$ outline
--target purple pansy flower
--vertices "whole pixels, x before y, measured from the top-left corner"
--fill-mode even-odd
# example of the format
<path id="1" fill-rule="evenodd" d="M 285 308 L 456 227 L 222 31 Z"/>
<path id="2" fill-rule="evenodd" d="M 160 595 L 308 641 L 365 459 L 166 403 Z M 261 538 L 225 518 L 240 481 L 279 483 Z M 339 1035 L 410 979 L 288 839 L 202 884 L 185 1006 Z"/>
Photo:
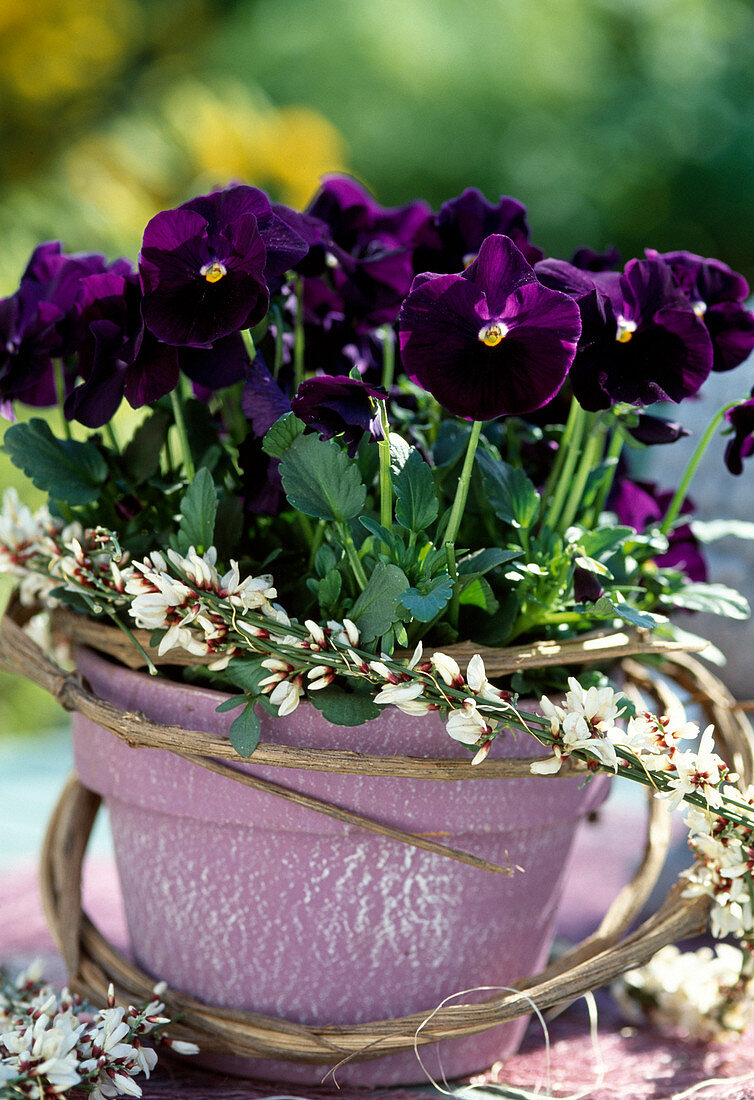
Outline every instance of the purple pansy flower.
<path id="1" fill-rule="evenodd" d="M 615 481 L 609 502 L 610 509 L 616 513 L 619 523 L 628 525 L 641 533 L 660 525 L 674 494 L 672 490 L 659 490 L 654 483 L 634 481 L 628 478 L 620 478 Z M 657 566 L 677 569 L 685 574 L 693 582 L 705 582 L 708 575 L 707 564 L 689 523 L 672 528 L 668 536 L 669 547 L 667 551 L 655 559 Z M 686 497 L 681 508 L 681 514 L 694 513 L 693 501 Z"/>
<path id="2" fill-rule="evenodd" d="M 750 294 L 746 279 L 720 261 L 703 257 L 684 251 L 658 253 L 653 250 L 645 250 L 649 259 L 661 259 L 670 267 L 682 292 L 706 326 L 711 337 L 714 353 L 712 369 L 716 371 L 730 370 L 746 360 L 754 348 L 754 316 L 743 304 Z"/>
<path id="3" fill-rule="evenodd" d="M 366 430 L 374 440 L 384 438 L 376 402 L 388 398 L 385 390 L 348 377 L 334 377 L 322 376 L 302 382 L 291 402 L 291 409 L 300 419 L 326 440 L 342 434 L 350 456 L 354 457 L 363 434 Z"/>
<path id="4" fill-rule="evenodd" d="M 631 436 L 641 443 L 647 446 L 664 445 L 672 443 L 691 434 L 689 430 L 679 423 L 658 416 L 641 413 L 638 417 L 638 423 L 628 429 Z"/>
<path id="5" fill-rule="evenodd" d="M 750 398 L 733 408 L 726 411 L 725 416 L 734 429 L 734 434 L 727 444 L 724 456 L 725 463 L 730 472 L 735 475 L 740 475 L 743 471 L 743 460 L 754 454 L 754 389 Z"/>
<path id="6" fill-rule="evenodd" d="M 605 593 L 600 577 L 597 573 L 576 563 L 574 570 L 573 581 L 574 597 L 575 603 L 593 603 L 600 599 Z"/>
<path id="7" fill-rule="evenodd" d="M 139 266 L 144 297 L 143 312 L 147 328 L 167 344 L 203 347 L 257 323 L 266 314 L 270 298 L 266 276 L 279 276 L 306 254 L 308 246 L 273 210 L 265 194 L 254 187 L 238 186 L 197 198 L 173 210 L 164 211 L 152 218 L 145 231 Z"/>
<path id="8" fill-rule="evenodd" d="M 678 402 L 696 392 L 711 372 L 713 353 L 707 330 L 678 288 L 669 267 L 660 260 L 633 260 L 628 263 L 624 274 L 610 272 L 588 273 L 564 264 L 551 261 L 537 267 L 537 273 L 549 284 L 565 287 L 568 282 L 582 312 L 582 340 L 570 375 L 574 393 L 583 408 L 594 411 L 620 401 L 635 405 L 648 405 L 663 400 Z"/>
<path id="9" fill-rule="evenodd" d="M 385 324 L 394 324 L 402 301 L 409 289 L 414 272 L 411 260 L 411 246 L 419 227 L 431 218 L 431 210 L 426 203 L 414 202 L 398 208 L 384 208 L 356 181 L 348 177 L 339 176 L 327 178 L 306 213 L 327 226 L 331 238 L 319 247 L 324 256 L 326 274 L 322 280 L 338 302 L 334 307 L 353 328 L 368 331 Z M 313 244 L 312 255 L 319 250 Z M 306 286 L 305 297 L 311 289 Z"/>
<path id="10" fill-rule="evenodd" d="M 268 370 L 261 356 L 257 355 L 252 363 L 248 365 L 241 401 L 242 408 L 250 424 L 250 430 L 239 450 L 239 464 L 242 472 L 243 494 L 244 503 L 248 511 L 257 514 L 278 515 L 284 500 L 284 496 L 279 469 L 279 460 L 268 455 L 262 449 L 263 438 L 272 425 L 290 410 L 290 402 Z"/>
<path id="11" fill-rule="evenodd" d="M 560 389 L 572 363 L 580 331 L 579 308 L 567 295 L 545 288 L 513 242 L 505 236 L 492 235 L 482 243 L 477 259 L 461 274 L 417 276 L 402 309 L 400 319 L 400 347 L 404 369 L 454 415 L 485 421 L 506 414 L 522 414 L 542 407 Z"/>
<path id="12" fill-rule="evenodd" d="M 502 195 L 496 204 L 490 203 L 477 188 L 468 188 L 460 195 L 444 203 L 434 217 L 419 227 L 416 237 L 414 251 L 414 272 L 452 273 L 461 271 L 475 259 L 484 240 L 492 234 L 510 237 L 531 265 L 542 259 L 543 252 L 530 244 L 526 207 L 516 199 Z"/>
<path id="13" fill-rule="evenodd" d="M 84 334 L 77 301 L 81 280 L 89 276 L 108 272 L 124 274 L 132 270 L 127 260 L 119 260 L 109 266 L 104 256 L 97 254 L 64 254 L 59 242 L 46 242 L 34 250 L 15 294 L 0 302 L 0 399 L 8 409 L 14 399 L 29 405 L 50 405 L 56 401 L 53 360 L 74 354 Z"/>
<path id="14" fill-rule="evenodd" d="M 594 250 L 589 247 L 582 247 L 575 251 L 570 262 L 575 267 L 586 271 L 597 272 L 611 271 L 618 268 L 621 257 L 618 248 L 612 247 L 601 253 Z"/>

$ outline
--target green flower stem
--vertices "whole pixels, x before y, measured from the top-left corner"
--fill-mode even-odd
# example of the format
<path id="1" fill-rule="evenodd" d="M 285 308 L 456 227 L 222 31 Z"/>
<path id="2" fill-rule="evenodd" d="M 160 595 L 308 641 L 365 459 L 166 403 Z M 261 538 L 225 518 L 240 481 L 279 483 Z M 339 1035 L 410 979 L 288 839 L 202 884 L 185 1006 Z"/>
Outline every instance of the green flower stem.
<path id="1" fill-rule="evenodd" d="M 391 326 L 385 325 L 379 331 L 383 352 L 382 387 L 389 393 L 393 383 L 395 367 L 395 357 L 394 334 Z"/>
<path id="2" fill-rule="evenodd" d="M 574 521 L 579 511 L 589 477 L 592 472 L 602 457 L 605 431 L 604 426 L 594 425 L 583 447 L 579 463 L 573 476 L 569 479 L 570 489 L 565 505 L 559 518 L 559 529 L 564 532 Z"/>
<path id="3" fill-rule="evenodd" d="M 343 523 L 338 523 L 338 529 L 341 543 L 344 548 L 354 576 L 362 592 L 366 587 L 367 583 L 367 578 L 347 524 Z"/>
<path id="4" fill-rule="evenodd" d="M 720 409 L 712 419 L 691 458 L 685 471 L 682 479 L 670 503 L 660 528 L 662 534 L 667 536 L 679 514 L 687 493 L 689 485 L 698 466 L 726 412 L 740 404 L 740 400 L 729 404 Z"/>
<path id="5" fill-rule="evenodd" d="M 468 495 L 470 481 L 477 447 L 483 422 L 476 420 L 473 424 L 460 477 L 458 483 L 450 517 L 444 538 L 445 546 L 454 546 L 458 533 Z"/>
<path id="6" fill-rule="evenodd" d="M 555 530 L 569 490 L 580 453 L 584 434 L 590 417 L 573 397 L 567 421 L 559 446 L 555 463 L 545 486 L 542 496 L 543 506 L 548 509 L 544 514 L 542 526 Z"/>
<path id="7" fill-rule="evenodd" d="M 253 363 L 256 356 L 256 349 L 251 331 L 250 329 L 245 329 L 240 331 L 244 345 L 250 360 Z"/>
<path id="8" fill-rule="evenodd" d="M 71 427 L 69 422 L 65 415 L 64 409 L 65 397 L 65 383 L 63 362 L 59 359 L 54 359 L 54 372 L 56 396 L 61 418 L 63 431 L 66 439 L 71 439 L 72 435 Z"/>
<path id="9" fill-rule="evenodd" d="M 380 504 L 380 524 L 388 530 L 392 530 L 393 500 L 393 493 L 390 464 L 390 433 L 386 405 L 386 401 L 377 401 L 381 426 L 384 438 L 378 441 L 379 465 Z"/>
<path id="10" fill-rule="evenodd" d="M 274 357 L 273 376 L 276 381 L 283 364 L 284 352 L 284 337 L 282 313 L 279 307 L 276 305 L 271 308 L 272 317 L 275 327 L 275 348 Z"/>
<path id="11" fill-rule="evenodd" d="M 620 427 L 614 427 L 605 456 L 605 460 L 616 460 L 606 471 L 602 484 L 598 491 L 593 504 L 590 509 L 587 521 L 590 525 L 596 524 L 610 494 L 617 468 L 617 462 L 624 447 L 624 439 Z"/>
<path id="12" fill-rule="evenodd" d="M 104 427 L 104 432 L 115 454 L 120 454 L 120 447 L 114 429 L 112 422 L 108 422 Z"/>
<path id="13" fill-rule="evenodd" d="M 189 482 L 193 481 L 196 473 L 193 459 L 190 448 L 184 415 L 182 401 L 175 388 L 170 394 L 174 420 L 180 443 L 183 464 L 186 477 Z"/>
<path id="14" fill-rule="evenodd" d="M 460 597 L 459 576 L 456 563 L 455 550 L 454 546 L 450 543 L 446 543 L 445 546 L 448 571 L 453 583 L 453 591 L 448 610 L 450 623 L 453 627 L 457 627 L 458 623 Z"/>
<path id="15" fill-rule="evenodd" d="M 304 352 L 305 348 L 304 337 L 303 310 L 303 288 L 301 276 L 296 275 L 294 280 L 296 299 L 296 306 L 294 326 L 294 384 L 293 389 L 294 395 L 304 378 Z"/>

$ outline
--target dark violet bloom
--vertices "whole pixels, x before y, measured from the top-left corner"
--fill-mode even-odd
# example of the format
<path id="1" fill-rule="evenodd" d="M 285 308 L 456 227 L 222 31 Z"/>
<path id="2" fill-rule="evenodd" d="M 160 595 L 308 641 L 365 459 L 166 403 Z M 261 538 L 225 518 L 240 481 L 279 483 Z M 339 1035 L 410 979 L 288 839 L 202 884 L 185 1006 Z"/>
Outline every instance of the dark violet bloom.
<path id="1" fill-rule="evenodd" d="M 747 281 L 722 262 L 683 251 L 664 253 L 646 250 L 648 258 L 662 260 L 670 267 L 681 290 L 708 329 L 714 350 L 713 371 L 724 371 L 734 368 L 747 359 L 754 348 L 754 315 L 743 305 L 749 294 Z"/>
<path id="2" fill-rule="evenodd" d="M 608 407 L 617 401 L 643 406 L 664 400 L 679 402 L 697 391 L 710 373 L 713 358 L 712 347 L 706 328 L 679 290 L 668 265 L 656 260 L 632 260 L 626 267 L 625 273 L 578 273 L 579 282 L 591 277 L 596 294 L 586 292 L 578 298 L 582 314 L 582 341 L 570 375 L 574 393 L 582 407 L 592 411 Z M 537 274 L 549 281 L 539 264 Z"/>
<path id="3" fill-rule="evenodd" d="M 582 247 L 574 252 L 570 262 L 575 267 L 586 271 L 601 272 L 615 270 L 619 266 L 621 257 L 617 248 L 611 247 L 602 254 L 588 247 Z"/>
<path id="4" fill-rule="evenodd" d="M 144 327 L 141 315 L 141 294 L 137 276 L 111 273 L 87 276 L 80 281 L 77 305 L 81 340 L 79 346 L 77 372 L 82 379 L 68 394 L 65 404 L 66 418 L 78 421 L 91 428 L 100 428 L 113 417 L 124 395 L 134 409 L 153 402 L 171 391 L 178 382 L 178 365 L 176 349 L 160 343 Z"/>
<path id="5" fill-rule="evenodd" d="M 241 335 L 236 333 L 217 340 L 209 348 L 182 347 L 177 349 L 177 360 L 181 370 L 195 385 L 211 392 L 230 386 L 243 379 L 249 366 L 249 357 Z"/>
<path id="6" fill-rule="evenodd" d="M 485 421 L 502 415 L 527 413 L 545 405 L 561 387 L 572 363 L 580 331 L 579 307 L 566 295 L 544 287 L 511 239 L 495 234 L 482 243 L 477 259 L 461 274 L 417 276 L 402 309 L 400 319 L 400 347 L 404 370 L 454 415 Z"/>
<path id="7" fill-rule="evenodd" d="M 277 515 L 285 501 L 279 469 L 279 460 L 268 455 L 262 449 L 263 438 L 271 426 L 291 409 L 290 402 L 268 370 L 261 356 L 257 355 L 252 363 L 247 365 L 246 379 L 241 398 L 242 409 L 250 423 L 250 431 L 239 449 L 239 463 L 242 473 L 243 495 L 245 507 L 254 514 Z"/>
<path id="8" fill-rule="evenodd" d="M 191 200 L 176 209 L 162 212 L 150 221 L 145 231 L 139 266 L 144 297 L 143 312 L 147 328 L 167 344 L 205 348 L 221 338 L 256 324 L 266 313 L 270 302 L 266 276 L 278 277 L 306 254 L 307 245 L 273 210 L 265 194 L 254 187 L 236 186 Z"/>
<path id="9" fill-rule="evenodd" d="M 374 440 L 383 438 L 378 409 L 375 402 L 388 398 L 385 390 L 348 377 L 321 376 L 302 382 L 291 402 L 291 409 L 301 420 L 316 431 L 322 439 L 330 439 L 337 435 L 342 435 L 350 456 L 354 457 L 363 434 L 366 430 Z"/>
<path id="10" fill-rule="evenodd" d="M 628 525 L 642 533 L 660 525 L 674 494 L 672 490 L 659 490 L 655 484 L 650 482 L 637 482 L 627 478 L 616 479 L 609 501 L 609 507 L 617 516 L 619 523 Z M 708 575 L 707 565 L 697 539 L 687 523 L 672 529 L 668 536 L 669 546 L 667 551 L 655 559 L 657 566 L 677 569 L 694 582 L 705 582 Z M 695 509 L 692 501 L 687 497 L 681 508 L 681 514 L 693 513 Z"/>
<path id="11" fill-rule="evenodd" d="M 420 201 L 396 208 L 381 207 L 356 180 L 340 176 L 326 179 L 306 213 L 326 224 L 331 240 L 318 247 L 323 253 L 326 272 L 322 280 L 338 301 L 334 308 L 354 329 L 366 331 L 395 322 L 402 300 L 408 292 L 414 272 L 411 257 L 411 247 L 418 228 L 431 218 L 431 209 Z M 318 252 L 317 245 L 312 245 L 312 256 Z"/>
<path id="12" fill-rule="evenodd" d="M 7 407 L 15 399 L 29 405 L 50 405 L 56 401 L 53 360 L 75 354 L 84 333 L 77 301 L 81 280 L 94 274 L 131 272 L 131 265 L 124 259 L 111 265 L 99 254 L 64 254 L 59 242 L 47 242 L 37 247 L 31 256 L 17 292 L 0 303 L 0 399 Z"/>
<path id="13" fill-rule="evenodd" d="M 574 590 L 574 598 L 576 603 L 594 603 L 602 597 L 605 591 L 598 574 L 578 564 L 574 568 L 573 584 Z"/>
<path id="14" fill-rule="evenodd" d="M 489 202 L 477 188 L 468 188 L 460 195 L 444 203 L 433 219 L 420 226 L 416 237 L 414 255 L 414 272 L 454 273 L 462 271 L 475 259 L 484 240 L 492 234 L 510 237 L 529 263 L 533 264 L 542 258 L 542 251 L 530 244 L 526 207 L 513 197 L 501 196 L 496 205 Z"/>
<path id="15" fill-rule="evenodd" d="M 338 246 L 353 255 L 362 254 L 375 241 L 390 241 L 393 246 L 406 248 L 412 244 L 418 231 L 433 216 L 430 208 L 425 202 L 415 201 L 400 207 L 390 208 L 381 206 L 359 182 L 349 176 L 331 176 L 324 180 L 319 191 L 310 204 L 307 213 L 323 222 L 329 227 L 332 239 Z"/>
<path id="16" fill-rule="evenodd" d="M 638 417 L 638 424 L 628 429 L 633 438 L 643 444 L 648 446 L 669 444 L 689 435 L 690 431 L 678 423 L 658 416 L 641 413 Z"/>
<path id="17" fill-rule="evenodd" d="M 727 444 L 724 457 L 727 467 L 732 474 L 739 475 L 743 472 L 743 460 L 754 454 L 754 390 L 749 399 L 727 411 L 725 415 L 734 430 L 733 436 Z"/>

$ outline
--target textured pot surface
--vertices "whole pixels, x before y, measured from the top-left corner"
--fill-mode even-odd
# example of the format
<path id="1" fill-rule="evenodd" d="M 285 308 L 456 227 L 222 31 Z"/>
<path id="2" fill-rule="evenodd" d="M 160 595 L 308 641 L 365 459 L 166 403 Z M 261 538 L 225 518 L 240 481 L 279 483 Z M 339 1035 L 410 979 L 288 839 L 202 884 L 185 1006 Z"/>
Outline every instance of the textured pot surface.
<path id="1" fill-rule="evenodd" d="M 239 764 L 241 769 L 408 831 L 436 835 L 445 844 L 524 869 L 511 876 L 495 875 L 376 835 L 236 783 L 159 750 L 132 749 L 78 713 L 73 717 L 76 764 L 81 781 L 104 797 L 109 810 L 129 929 L 136 959 L 147 971 L 210 1004 L 252 1010 L 304 1023 L 352 1024 L 432 1010 L 447 996 L 468 988 L 503 986 L 542 967 L 547 958 L 570 850 L 579 821 L 604 799 L 609 781 L 601 779 L 582 787 L 579 779 L 436 781 L 349 776 Z M 262 716 L 262 740 L 295 746 L 468 759 L 468 750 L 449 739 L 438 716 L 411 718 L 390 707 L 376 720 L 357 728 L 333 727 L 309 704 L 283 719 Z M 235 715 L 215 713 L 223 695 L 130 671 L 84 649 L 77 652 L 78 668 L 98 696 L 164 723 L 224 735 Z M 527 1021 L 522 1019 L 474 1036 L 422 1050 L 429 1071 L 454 1076 L 476 1072 L 515 1050 Z M 406 1084 L 426 1080 L 414 1053 L 340 1067 L 337 1082 L 351 1085 Z M 273 1080 L 317 1084 L 328 1068 L 265 1060 L 219 1059 L 214 1064 Z M 507 735 L 496 742 L 495 754 L 532 756 L 542 749 L 529 735 Z"/>

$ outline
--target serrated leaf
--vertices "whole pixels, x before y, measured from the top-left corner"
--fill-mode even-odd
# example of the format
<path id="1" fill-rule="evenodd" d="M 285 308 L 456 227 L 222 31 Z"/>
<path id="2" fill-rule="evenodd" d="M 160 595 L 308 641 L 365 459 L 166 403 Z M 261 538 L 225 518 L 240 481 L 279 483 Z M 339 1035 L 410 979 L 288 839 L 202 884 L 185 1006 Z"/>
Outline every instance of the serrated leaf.
<path id="1" fill-rule="evenodd" d="M 272 425 L 265 435 L 262 444 L 262 449 L 265 453 L 274 458 L 280 458 L 305 430 L 305 424 L 291 412 L 284 415 Z"/>
<path id="2" fill-rule="evenodd" d="M 477 606 L 491 615 L 497 611 L 500 605 L 491 587 L 484 577 L 476 576 L 468 579 L 466 584 L 462 584 L 459 602 L 464 605 Z"/>
<path id="3" fill-rule="evenodd" d="M 722 584 L 693 583 L 686 585 L 678 591 L 672 593 L 669 597 L 675 607 L 709 613 L 739 620 L 749 619 L 751 611 L 748 601 L 742 594 Z"/>
<path id="4" fill-rule="evenodd" d="M 243 711 L 232 723 L 229 729 L 229 738 L 233 747 L 240 756 L 245 758 L 252 755 L 259 742 L 261 731 L 261 718 L 256 714 L 253 701 L 246 704 Z"/>
<path id="5" fill-rule="evenodd" d="M 396 499 L 395 513 L 397 522 L 408 529 L 417 533 L 425 530 L 437 517 L 439 509 L 434 479 L 431 469 L 416 448 L 411 449 L 401 468 L 394 472 L 392 481 Z"/>
<path id="6" fill-rule="evenodd" d="M 479 550 L 467 555 L 459 561 L 457 566 L 459 574 L 472 574 L 480 576 L 500 565 L 519 558 L 524 554 L 522 550 L 505 550 L 501 548 L 493 547 Z"/>
<path id="7" fill-rule="evenodd" d="M 734 519 L 728 520 L 723 519 L 706 521 L 695 520 L 690 524 L 693 535 L 701 542 L 710 543 L 725 537 L 734 537 L 746 540 L 754 540 L 754 522 Z"/>
<path id="8" fill-rule="evenodd" d="M 342 576 L 337 570 L 333 570 L 318 582 L 317 589 L 317 594 L 320 606 L 324 614 L 333 615 L 337 607 L 337 603 L 342 589 Z"/>
<path id="9" fill-rule="evenodd" d="M 356 516 L 363 510 L 366 498 L 366 490 L 355 462 L 333 441 L 324 441 L 315 435 L 300 435 L 287 449 L 280 460 L 280 472 L 284 489 L 291 505 L 305 514 L 330 521 L 343 522 Z"/>
<path id="10" fill-rule="evenodd" d="M 629 538 L 633 538 L 635 534 L 634 528 L 627 526 L 610 526 L 606 525 L 595 530 L 586 532 L 578 540 L 580 546 L 588 557 L 598 559 L 604 554 L 618 547 Z"/>
<path id="11" fill-rule="evenodd" d="M 136 430 L 123 452 L 124 465 L 135 485 L 141 484 L 159 471 L 162 448 L 164 444 L 171 421 L 171 417 L 166 410 L 157 408 Z"/>
<path id="12" fill-rule="evenodd" d="M 360 631 L 362 642 L 366 644 L 386 633 L 399 617 L 397 611 L 397 601 L 409 586 L 407 577 L 402 570 L 393 564 L 378 562 L 369 579 L 366 587 L 358 597 L 351 610 L 349 617 Z"/>
<path id="13" fill-rule="evenodd" d="M 315 555 L 314 562 L 315 570 L 319 577 L 325 577 L 330 571 L 336 568 L 338 561 L 335 552 L 331 546 L 323 543 L 318 549 Z"/>
<path id="14" fill-rule="evenodd" d="M 180 521 L 178 539 L 179 552 L 185 553 L 191 545 L 202 555 L 213 543 L 215 522 L 217 511 L 217 491 L 210 473 L 204 466 L 197 471 L 195 478 L 182 497 L 180 503 Z"/>
<path id="15" fill-rule="evenodd" d="M 417 620 L 421 622 L 429 622 L 437 616 L 447 605 L 453 594 L 453 583 L 449 575 L 445 573 L 423 583 L 417 587 L 409 587 L 400 598 L 400 605 Z"/>
<path id="16" fill-rule="evenodd" d="M 540 494 L 523 469 L 511 466 L 497 459 L 488 452 L 481 450 L 476 453 L 485 493 L 489 502 L 499 519 L 517 528 L 530 529 L 539 512 Z"/>
<path id="17" fill-rule="evenodd" d="M 381 708 L 367 695 L 348 692 L 335 684 L 326 688 L 308 693 L 307 697 L 314 707 L 320 711 L 329 723 L 340 726 L 357 726 L 380 716 Z"/>
<path id="18" fill-rule="evenodd" d="M 432 449 L 432 456 L 436 467 L 441 468 L 453 466 L 461 456 L 466 448 L 471 430 L 469 426 L 450 420 L 445 420 L 441 423 L 436 442 Z"/>
<path id="19" fill-rule="evenodd" d="M 618 617 L 634 625 L 651 630 L 655 629 L 657 625 L 666 621 L 666 617 L 639 610 L 624 602 L 615 602 L 607 596 L 603 596 L 589 607 L 590 613 L 602 618 L 611 618 Z"/>
<path id="20" fill-rule="evenodd" d="M 389 435 L 390 462 L 391 472 L 395 475 L 399 473 L 405 465 L 411 453 L 414 449 L 401 436 L 394 432 Z"/>
<path id="21" fill-rule="evenodd" d="M 27 423 L 13 424 L 5 433 L 4 448 L 14 464 L 28 476 L 36 487 L 48 493 L 52 498 L 73 505 L 82 505 L 94 502 L 99 498 L 102 485 L 107 478 L 108 470 L 106 462 L 94 444 L 56 438 L 44 420 L 33 418 Z"/>

